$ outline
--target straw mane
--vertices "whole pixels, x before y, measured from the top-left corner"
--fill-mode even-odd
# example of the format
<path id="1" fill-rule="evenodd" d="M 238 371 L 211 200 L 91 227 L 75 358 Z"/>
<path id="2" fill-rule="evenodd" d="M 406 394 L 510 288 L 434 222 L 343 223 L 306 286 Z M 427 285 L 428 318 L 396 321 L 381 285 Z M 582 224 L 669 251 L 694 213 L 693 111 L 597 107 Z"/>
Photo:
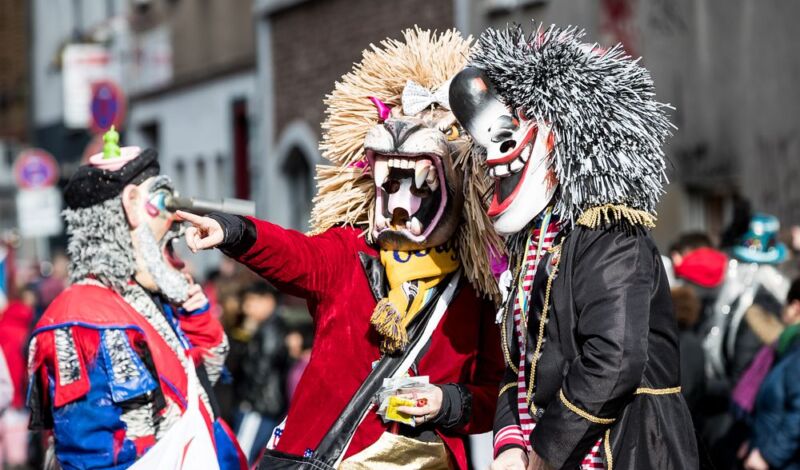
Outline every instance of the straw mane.
<path id="1" fill-rule="evenodd" d="M 439 33 L 414 28 L 403 31 L 403 41 L 387 39 L 363 52 L 362 60 L 336 84 L 333 92 L 326 97 L 326 119 L 322 126 L 323 132 L 321 148 L 324 157 L 333 164 L 316 166 L 318 193 L 314 200 L 310 224 L 312 233 L 318 233 L 337 225 L 353 226 L 362 229 L 368 241 L 372 242 L 372 225 L 375 196 L 373 182 L 364 158 L 364 140 L 370 128 L 378 123 L 378 113 L 368 97 L 374 96 L 390 106 L 400 106 L 400 98 L 407 81 L 411 80 L 432 90 L 452 77 L 465 66 L 470 50 L 471 38 L 464 39 L 455 29 Z M 476 288 L 484 295 L 496 296 L 498 291 L 490 268 L 488 250 L 495 249 L 499 254 L 502 244 L 485 213 L 485 196 L 488 192 L 489 185 L 479 159 L 467 158 L 472 151 L 472 143 L 465 136 L 461 150 L 453 159 L 457 170 L 464 174 L 465 200 L 461 225 L 455 236 L 465 273 Z"/>

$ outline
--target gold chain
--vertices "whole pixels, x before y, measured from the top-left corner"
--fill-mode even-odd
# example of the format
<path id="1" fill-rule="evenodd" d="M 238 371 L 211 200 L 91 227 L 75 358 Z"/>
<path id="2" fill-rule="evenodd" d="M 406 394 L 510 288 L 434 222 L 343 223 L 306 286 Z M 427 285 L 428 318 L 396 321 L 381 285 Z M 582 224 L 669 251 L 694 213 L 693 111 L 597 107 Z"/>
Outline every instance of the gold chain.
<path id="1" fill-rule="evenodd" d="M 508 318 L 509 312 L 508 304 L 503 306 L 504 312 L 501 321 L 501 343 L 505 361 L 514 373 L 518 375 L 519 371 L 511 357 L 509 349 L 508 334 L 507 335 L 506 323 Z M 523 262 L 519 262 L 515 268 L 515 271 L 512 280 L 516 280 L 520 273 Z M 523 256 L 527 256 L 527 249 Z M 509 298 L 511 298 L 511 293 L 509 293 Z M 513 299 L 512 304 L 513 306 Z"/>
<path id="2" fill-rule="evenodd" d="M 542 348 L 549 309 L 552 286 L 553 281 L 558 271 L 560 263 L 561 248 L 563 243 L 563 238 L 559 244 L 548 250 L 552 253 L 555 260 L 552 270 L 548 277 L 546 287 L 544 301 L 539 323 L 539 328 L 536 345 L 531 364 L 531 368 L 527 393 L 527 403 L 530 408 L 533 415 L 536 416 L 537 408 L 532 402 L 532 397 L 535 384 L 535 377 L 537 364 Z"/>
<path id="3" fill-rule="evenodd" d="M 607 428 L 605 433 L 604 444 L 605 451 L 607 463 L 607 470 L 613 470 L 613 457 L 611 448 L 610 439 L 611 428 Z"/>
<path id="4" fill-rule="evenodd" d="M 615 422 L 617 420 L 614 418 L 603 418 L 595 416 L 580 408 L 575 405 L 567 399 L 562 388 L 559 392 L 559 397 L 562 403 L 571 411 L 581 417 L 595 424 L 607 425 Z"/>
<path id="5" fill-rule="evenodd" d="M 504 358 L 506 363 L 512 370 L 516 374 L 518 374 L 518 367 L 514 365 L 511 359 L 509 349 L 506 328 L 507 312 L 505 312 L 502 318 L 501 329 L 501 341 Z"/>
<path id="6" fill-rule="evenodd" d="M 501 388 L 498 394 L 498 397 L 503 396 L 501 395 L 510 389 L 518 385 L 516 382 L 507 383 L 507 384 Z"/>
<path id="7" fill-rule="evenodd" d="M 681 387 L 677 385 L 677 387 L 658 389 L 646 387 L 642 387 L 638 388 L 635 392 L 636 395 L 640 394 L 657 395 L 661 395 L 676 394 L 681 392 Z"/>

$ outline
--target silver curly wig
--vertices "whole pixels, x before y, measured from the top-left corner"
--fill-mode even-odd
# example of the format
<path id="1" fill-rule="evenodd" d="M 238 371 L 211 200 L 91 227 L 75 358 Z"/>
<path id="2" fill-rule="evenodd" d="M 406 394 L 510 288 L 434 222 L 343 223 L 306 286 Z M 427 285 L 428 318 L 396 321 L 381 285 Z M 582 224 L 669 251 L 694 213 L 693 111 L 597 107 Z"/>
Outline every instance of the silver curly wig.
<path id="1" fill-rule="evenodd" d="M 113 288 L 119 292 L 123 292 L 136 270 L 136 262 L 128 222 L 125 217 L 121 197 L 116 197 L 87 208 L 65 209 L 63 213 L 67 224 L 67 232 L 69 239 L 67 249 L 70 259 L 70 279 L 74 283 L 91 276 L 103 284 Z"/>
<path id="2" fill-rule="evenodd" d="M 672 127 L 665 112 L 670 106 L 655 101 L 653 81 L 648 71 L 624 52 L 620 43 L 606 50 L 582 42 L 585 31 L 572 27 L 562 29 L 554 26 L 545 29 L 540 25 L 528 37 L 519 25 L 500 30 L 490 29 L 481 34 L 470 65 L 483 69 L 508 107 L 522 110 L 528 119 L 541 119 L 552 124 L 555 136 L 554 170 L 560 186 L 560 194 L 555 210 L 562 220 L 573 223 L 589 208 L 609 204 L 618 204 L 653 214 L 666 181 L 663 145 Z"/>

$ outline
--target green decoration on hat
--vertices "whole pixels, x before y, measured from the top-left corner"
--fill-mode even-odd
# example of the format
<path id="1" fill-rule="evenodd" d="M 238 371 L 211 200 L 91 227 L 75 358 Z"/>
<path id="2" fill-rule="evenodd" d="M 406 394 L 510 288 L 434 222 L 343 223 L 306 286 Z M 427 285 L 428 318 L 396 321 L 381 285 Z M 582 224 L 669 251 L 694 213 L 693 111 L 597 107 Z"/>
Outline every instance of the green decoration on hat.
<path id="1" fill-rule="evenodd" d="M 110 129 L 103 135 L 103 140 L 104 144 L 103 149 L 103 159 L 106 160 L 120 157 L 121 153 L 119 145 L 119 135 L 116 131 L 113 124 Z"/>

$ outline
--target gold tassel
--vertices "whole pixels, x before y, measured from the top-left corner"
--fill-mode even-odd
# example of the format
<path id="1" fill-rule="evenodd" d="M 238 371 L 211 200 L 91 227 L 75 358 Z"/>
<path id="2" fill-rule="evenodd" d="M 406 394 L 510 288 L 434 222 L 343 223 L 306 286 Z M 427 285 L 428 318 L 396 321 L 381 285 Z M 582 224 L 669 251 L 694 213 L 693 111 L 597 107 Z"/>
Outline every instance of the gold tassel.
<path id="1" fill-rule="evenodd" d="M 633 225 L 636 225 L 651 229 L 654 228 L 657 220 L 655 215 L 642 210 L 633 209 L 623 205 L 607 204 L 605 205 L 592 207 L 583 212 L 578 219 L 577 224 L 593 229 L 597 229 L 605 223 L 609 223 L 615 220 L 624 220 Z"/>
<path id="2" fill-rule="evenodd" d="M 375 328 L 377 332 L 383 336 L 383 341 L 381 346 L 381 350 L 386 353 L 392 353 L 404 350 L 408 343 L 408 338 L 406 329 L 402 322 L 403 319 L 400 313 L 388 299 L 384 298 L 379 301 L 374 310 L 370 321 Z"/>

